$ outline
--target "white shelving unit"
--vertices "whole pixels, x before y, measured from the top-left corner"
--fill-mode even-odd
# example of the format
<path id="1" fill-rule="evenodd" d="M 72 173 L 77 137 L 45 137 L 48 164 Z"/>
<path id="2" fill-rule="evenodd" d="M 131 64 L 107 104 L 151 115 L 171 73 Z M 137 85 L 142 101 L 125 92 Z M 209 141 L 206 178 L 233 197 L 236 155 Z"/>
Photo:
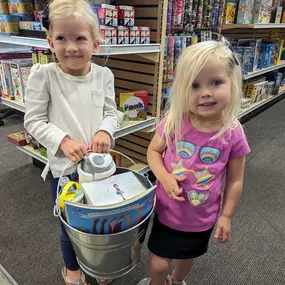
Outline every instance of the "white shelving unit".
<path id="1" fill-rule="evenodd" d="M 26 112 L 26 109 L 24 104 L 16 100 L 11 100 L 1 97 L 2 103 L 2 104 L 17 110 L 24 113 Z"/>
<path id="2" fill-rule="evenodd" d="M 113 55 L 134 54 L 160 53 L 160 44 L 137 44 L 135 45 L 102 45 L 96 55 Z M 41 39 L 25 37 L 13 36 L 0 35 L 0 43 L 11 44 L 17 46 L 35 47 L 48 49 L 49 47 L 48 43 L 46 39 Z"/>
<path id="3" fill-rule="evenodd" d="M 267 24 L 225 24 L 222 26 L 222 30 L 239 29 L 272 29 L 277 28 L 282 29 L 280 28 L 285 28 L 285 24 L 280 23 L 276 24 L 274 23 L 271 23 Z"/>

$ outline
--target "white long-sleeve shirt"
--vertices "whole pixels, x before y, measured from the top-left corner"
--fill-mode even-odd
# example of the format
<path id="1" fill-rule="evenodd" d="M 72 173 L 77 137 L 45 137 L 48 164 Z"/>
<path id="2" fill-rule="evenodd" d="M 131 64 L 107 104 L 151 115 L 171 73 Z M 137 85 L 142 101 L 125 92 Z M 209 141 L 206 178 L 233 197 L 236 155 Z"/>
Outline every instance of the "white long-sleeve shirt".
<path id="1" fill-rule="evenodd" d="M 68 136 L 72 139 L 81 141 L 87 145 L 89 145 L 94 135 L 100 130 L 106 130 L 112 137 L 118 125 L 114 88 L 114 77 L 112 73 L 108 68 L 99 66 L 92 63 L 90 72 L 85 76 L 76 77 L 65 73 L 60 69 L 56 63 L 52 63 L 44 65 L 36 64 L 32 68 L 27 84 L 25 96 L 26 110 L 24 125 L 30 134 L 41 144 L 47 148 L 48 160 L 48 166 L 51 170 L 54 177 L 59 177 L 65 167 L 69 161 L 59 148 L 61 142 L 64 137 Z M 71 166 L 65 171 L 65 175 L 71 174 L 77 167 Z"/>

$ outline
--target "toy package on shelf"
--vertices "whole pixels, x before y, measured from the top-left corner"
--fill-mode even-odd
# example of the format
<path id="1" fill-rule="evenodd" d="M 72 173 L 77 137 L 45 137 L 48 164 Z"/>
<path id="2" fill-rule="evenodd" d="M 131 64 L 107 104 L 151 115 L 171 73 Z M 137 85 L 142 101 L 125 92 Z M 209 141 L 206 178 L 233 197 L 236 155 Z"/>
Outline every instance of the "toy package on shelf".
<path id="1" fill-rule="evenodd" d="M 95 12 L 96 12 L 99 22 L 100 25 L 109 26 L 118 26 L 118 7 L 116 6 L 105 4 L 91 4 L 94 11 Z"/>
<path id="2" fill-rule="evenodd" d="M 279 90 L 281 83 L 283 75 L 283 73 L 276 71 L 268 73 L 267 77 L 269 81 L 274 81 L 275 83 L 272 94 L 270 95 L 278 95 Z"/>
<path id="3" fill-rule="evenodd" d="M 254 4 L 254 0 L 240 0 L 239 2 L 237 20 L 237 24 L 251 24 L 252 22 L 253 12 Z"/>
<path id="4" fill-rule="evenodd" d="M 118 22 L 120 26 L 124 26 L 131 27 L 135 25 L 135 20 L 134 22 L 135 16 L 135 11 L 134 7 L 130 6 L 118 6 Z"/>
<path id="5" fill-rule="evenodd" d="M 27 144 L 26 140 L 25 131 L 20 131 L 22 132 L 19 132 L 8 135 L 8 140 L 13 143 L 19 146 L 25 146 Z"/>
<path id="6" fill-rule="evenodd" d="M 0 14 L 0 33 L 3 33 L 11 35 L 18 35 L 19 33 L 19 21 L 22 19 L 18 16 L 14 15 Z"/>
<path id="7" fill-rule="evenodd" d="M 263 24 L 267 24 L 270 23 L 271 13 L 271 8 L 272 0 L 255 0 L 255 3 L 253 13 L 253 23 Z"/>
<path id="8" fill-rule="evenodd" d="M 20 101 L 24 103 L 25 97 L 25 92 L 26 84 L 32 65 L 32 61 L 30 60 L 18 60 L 10 63 L 11 77 L 12 79 L 14 99 Z"/>
<path id="9" fill-rule="evenodd" d="M 225 6 L 223 21 L 223 24 L 230 24 L 234 23 L 235 17 L 236 5 L 237 4 L 233 2 L 231 3 L 226 3 Z"/>
<path id="10" fill-rule="evenodd" d="M 132 92 L 128 92 L 120 93 L 120 111 L 126 114 L 127 118 L 130 120 L 143 120 L 147 119 L 148 94 L 148 92 L 146 91 L 136 91 Z"/>
<path id="11" fill-rule="evenodd" d="M 106 45 L 114 44 L 118 44 L 118 40 L 117 29 L 115 27 L 109 26 L 102 26 L 101 24 L 100 29 L 100 31 L 102 39 L 103 39 L 103 43 Z"/>

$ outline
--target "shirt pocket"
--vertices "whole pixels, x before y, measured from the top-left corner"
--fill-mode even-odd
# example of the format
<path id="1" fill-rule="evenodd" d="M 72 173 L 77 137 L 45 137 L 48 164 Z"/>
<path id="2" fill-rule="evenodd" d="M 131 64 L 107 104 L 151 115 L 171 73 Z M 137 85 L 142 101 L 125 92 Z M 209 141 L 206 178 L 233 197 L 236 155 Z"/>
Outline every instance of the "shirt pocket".
<path id="1" fill-rule="evenodd" d="M 103 90 L 92 90 L 91 95 L 93 104 L 97 107 L 103 107 L 105 99 L 104 93 Z"/>

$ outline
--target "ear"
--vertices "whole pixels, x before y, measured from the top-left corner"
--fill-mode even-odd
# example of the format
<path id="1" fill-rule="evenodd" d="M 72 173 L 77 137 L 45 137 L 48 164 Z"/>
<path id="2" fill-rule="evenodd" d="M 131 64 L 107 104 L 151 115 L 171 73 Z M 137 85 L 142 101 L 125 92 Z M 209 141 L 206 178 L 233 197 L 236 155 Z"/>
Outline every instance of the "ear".
<path id="1" fill-rule="evenodd" d="M 95 53 L 99 50 L 100 46 L 100 44 L 98 40 L 94 40 L 93 45 L 93 53 Z"/>
<path id="2" fill-rule="evenodd" d="M 50 38 L 52 37 L 47 37 L 47 40 L 50 47 L 50 49 L 54 54 L 54 44 L 52 39 Z"/>

